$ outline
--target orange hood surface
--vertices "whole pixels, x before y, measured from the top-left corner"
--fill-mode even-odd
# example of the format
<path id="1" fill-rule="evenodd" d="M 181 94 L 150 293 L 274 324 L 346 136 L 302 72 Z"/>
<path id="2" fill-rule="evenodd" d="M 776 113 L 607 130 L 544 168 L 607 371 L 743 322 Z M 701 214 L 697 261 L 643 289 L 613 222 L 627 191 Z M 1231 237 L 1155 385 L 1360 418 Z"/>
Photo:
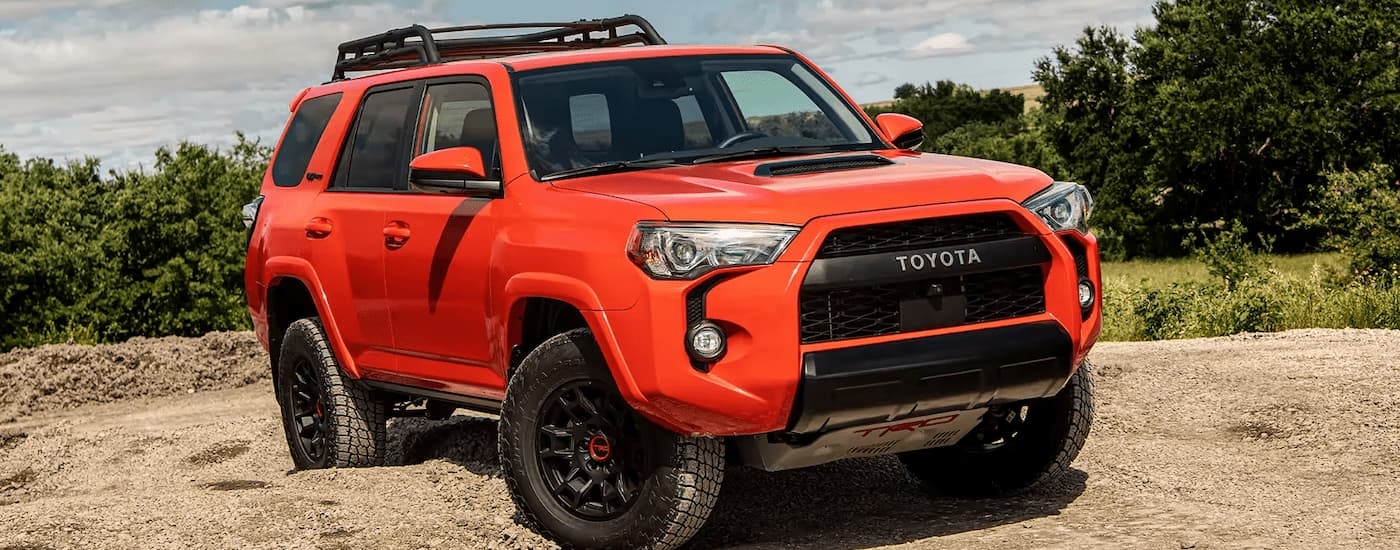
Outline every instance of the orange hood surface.
<path id="1" fill-rule="evenodd" d="M 792 161 L 867 155 L 871 153 L 855 152 L 688 165 L 552 181 L 556 187 L 608 195 L 658 207 L 671 221 L 717 221 L 756 222 L 801 225 L 821 216 L 904 207 L 1001 198 L 1021 202 L 1052 183 L 1052 179 L 1039 170 L 1000 162 L 931 154 L 877 153 L 896 162 L 890 165 L 793 175 L 767 176 L 754 174 L 760 165 Z"/>

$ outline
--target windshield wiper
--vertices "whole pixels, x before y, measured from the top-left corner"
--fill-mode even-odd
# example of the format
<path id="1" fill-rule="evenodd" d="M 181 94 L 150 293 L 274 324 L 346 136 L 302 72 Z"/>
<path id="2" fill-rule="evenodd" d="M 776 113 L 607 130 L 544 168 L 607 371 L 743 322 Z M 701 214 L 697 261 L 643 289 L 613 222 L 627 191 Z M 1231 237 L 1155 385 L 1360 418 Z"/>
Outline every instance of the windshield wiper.
<path id="1" fill-rule="evenodd" d="M 569 169 L 551 173 L 543 177 L 542 180 L 551 180 L 583 175 L 590 175 L 657 168 L 678 165 L 674 159 L 642 159 L 629 161 L 612 161 Z"/>
<path id="2" fill-rule="evenodd" d="M 698 164 L 774 156 L 783 156 L 809 154 L 842 150 L 836 145 L 804 145 L 800 146 L 772 146 L 747 149 L 704 156 L 692 160 L 690 164 Z"/>

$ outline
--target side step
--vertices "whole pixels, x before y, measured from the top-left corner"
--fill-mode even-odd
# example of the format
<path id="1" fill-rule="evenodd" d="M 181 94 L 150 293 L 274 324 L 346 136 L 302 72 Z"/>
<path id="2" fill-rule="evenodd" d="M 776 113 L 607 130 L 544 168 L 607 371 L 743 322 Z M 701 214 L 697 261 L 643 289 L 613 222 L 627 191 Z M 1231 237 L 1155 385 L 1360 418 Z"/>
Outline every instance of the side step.
<path id="1" fill-rule="evenodd" d="M 375 380 L 361 379 L 360 382 L 376 390 L 404 395 L 410 397 L 425 398 L 431 401 L 440 401 L 450 403 L 472 411 L 495 415 L 499 415 L 502 404 L 498 401 L 399 384 Z"/>

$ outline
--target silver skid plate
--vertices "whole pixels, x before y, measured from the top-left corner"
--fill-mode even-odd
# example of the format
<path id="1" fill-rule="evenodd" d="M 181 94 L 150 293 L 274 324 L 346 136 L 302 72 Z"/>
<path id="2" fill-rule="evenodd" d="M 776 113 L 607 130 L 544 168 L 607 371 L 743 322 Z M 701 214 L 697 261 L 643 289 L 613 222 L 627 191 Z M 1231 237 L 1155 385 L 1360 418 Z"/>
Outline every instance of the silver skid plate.
<path id="1" fill-rule="evenodd" d="M 950 412 L 884 423 L 851 427 L 824 434 L 808 445 L 798 447 L 784 443 L 770 442 L 767 435 L 746 436 L 735 439 L 744 462 L 749 465 L 770 471 L 784 470 L 812 466 L 847 458 L 878 456 L 954 445 L 977 426 L 987 409 L 978 409 Z"/>

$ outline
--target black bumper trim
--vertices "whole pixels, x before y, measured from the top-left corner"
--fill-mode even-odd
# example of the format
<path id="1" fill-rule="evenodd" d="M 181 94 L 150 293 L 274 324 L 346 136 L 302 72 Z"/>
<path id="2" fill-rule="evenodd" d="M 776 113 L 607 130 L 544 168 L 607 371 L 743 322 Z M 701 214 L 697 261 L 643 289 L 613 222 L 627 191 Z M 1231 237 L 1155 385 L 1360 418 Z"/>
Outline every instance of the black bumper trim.
<path id="1" fill-rule="evenodd" d="M 864 286 L 926 279 L 932 277 L 949 277 L 1004 270 L 1041 264 L 1049 261 L 1051 257 L 1043 241 L 1035 236 L 1021 237 L 953 246 L 907 251 L 814 260 L 803 282 L 803 289 L 814 289 L 857 285 Z"/>
<path id="2" fill-rule="evenodd" d="M 952 410 L 961 410 L 1055 395 L 1067 381 L 1072 371 L 1073 342 L 1067 332 L 1056 322 L 1048 321 L 826 351 L 805 353 L 798 403 L 789 431 L 803 434 Z"/>

